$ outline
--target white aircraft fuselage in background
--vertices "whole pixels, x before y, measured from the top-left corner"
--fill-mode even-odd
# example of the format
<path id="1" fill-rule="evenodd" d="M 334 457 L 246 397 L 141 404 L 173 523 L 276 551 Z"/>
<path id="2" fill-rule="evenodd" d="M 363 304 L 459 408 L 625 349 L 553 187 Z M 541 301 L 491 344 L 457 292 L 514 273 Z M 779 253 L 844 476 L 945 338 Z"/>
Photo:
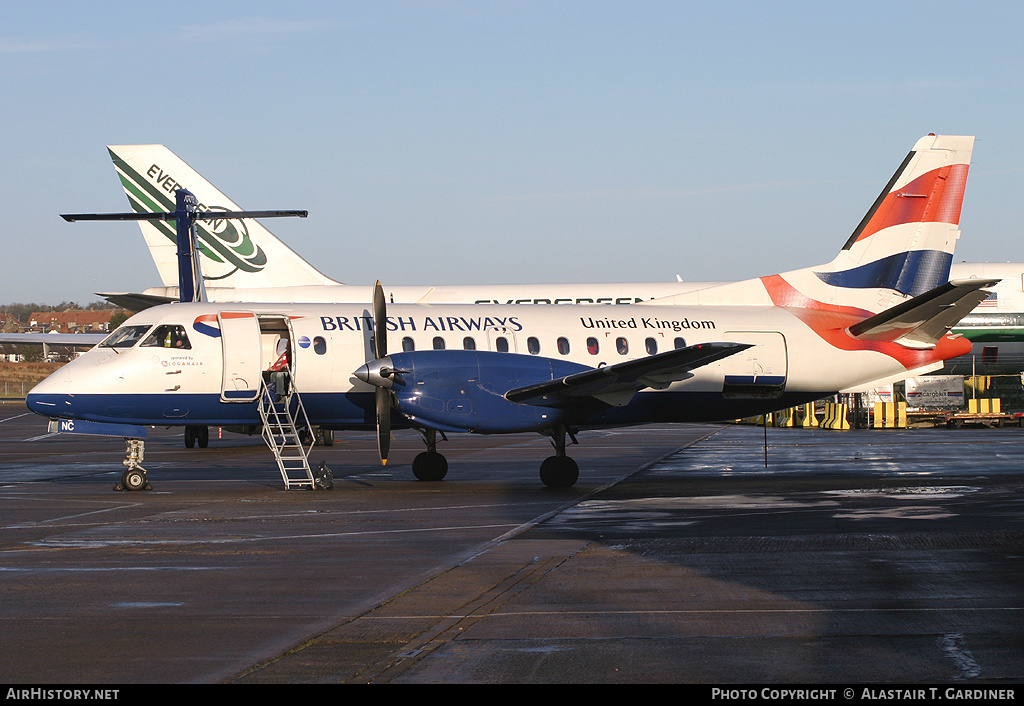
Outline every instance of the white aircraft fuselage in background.
<path id="1" fill-rule="evenodd" d="M 317 270 L 255 219 L 198 224 L 207 297 L 213 302 L 369 303 L 373 295 L 373 285 L 342 284 Z M 726 282 L 667 281 L 663 282 L 450 285 L 387 285 L 384 292 L 389 303 L 590 304 L 633 304 L 719 286 Z M 995 370 L 998 363 L 1024 369 L 1024 263 L 960 263 L 952 265 L 950 279 L 1001 279 L 991 289 L 993 294 L 955 329 L 976 343 L 974 352 L 955 364 L 962 372 L 985 360 L 985 370 Z M 174 189 L 184 186 L 197 196 L 204 210 L 238 210 L 238 206 L 205 178 L 163 145 L 120 145 L 107 147 L 130 205 L 137 212 L 173 211 Z M 133 311 L 178 299 L 176 250 L 173 227 L 167 223 L 139 222 L 163 285 L 138 294 L 108 293 L 104 295 Z"/>

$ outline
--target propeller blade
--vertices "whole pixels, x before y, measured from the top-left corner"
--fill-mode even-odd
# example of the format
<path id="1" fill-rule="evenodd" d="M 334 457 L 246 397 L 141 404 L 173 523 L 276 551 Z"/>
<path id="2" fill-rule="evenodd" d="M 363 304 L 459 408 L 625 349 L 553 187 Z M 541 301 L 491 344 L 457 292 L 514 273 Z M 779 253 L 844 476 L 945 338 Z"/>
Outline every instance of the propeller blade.
<path id="1" fill-rule="evenodd" d="M 376 412 L 378 443 L 378 447 L 382 465 L 386 465 L 388 456 L 390 441 L 390 421 L 391 405 L 390 394 L 388 390 L 382 387 L 376 387 Z"/>
<path id="2" fill-rule="evenodd" d="M 386 299 L 381 282 L 377 280 L 373 289 L 374 351 L 375 360 L 367 363 L 356 375 L 376 386 L 376 417 L 379 454 L 383 465 L 387 463 L 390 441 L 391 397 L 388 387 L 392 385 L 390 365 L 390 359 L 384 364 L 387 354 L 387 338 Z M 365 370 L 367 375 L 363 378 L 359 373 Z"/>
<path id="3" fill-rule="evenodd" d="M 387 325 L 385 296 L 381 282 L 377 279 L 373 293 L 373 304 L 375 355 L 377 359 L 384 358 L 387 354 Z"/>

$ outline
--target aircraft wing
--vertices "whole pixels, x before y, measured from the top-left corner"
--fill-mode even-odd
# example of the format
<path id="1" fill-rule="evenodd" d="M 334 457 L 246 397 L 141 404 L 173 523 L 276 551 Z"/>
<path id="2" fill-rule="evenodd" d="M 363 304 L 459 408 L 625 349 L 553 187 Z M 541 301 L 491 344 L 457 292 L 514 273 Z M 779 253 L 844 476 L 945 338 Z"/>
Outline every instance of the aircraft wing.
<path id="1" fill-rule="evenodd" d="M 647 357 L 573 374 L 557 379 L 513 389 L 503 396 L 510 401 L 522 404 L 558 407 L 578 398 L 593 397 L 616 407 L 626 404 L 636 392 L 644 388 L 663 389 L 673 382 L 686 379 L 694 369 L 707 365 L 751 347 L 752 344 L 725 342 L 699 344 Z"/>
<path id="2" fill-rule="evenodd" d="M 0 333 L 0 344 L 14 345 L 45 344 L 52 346 L 85 347 L 94 346 L 108 336 L 110 332 L 94 334 L 65 334 L 43 333 Z"/>
<path id="3" fill-rule="evenodd" d="M 998 279 L 971 279 L 951 281 L 871 317 L 849 328 L 850 335 L 862 340 L 894 341 L 909 348 L 924 349 L 934 348 L 938 341 L 957 323 L 990 294 L 985 288 L 998 283 Z"/>

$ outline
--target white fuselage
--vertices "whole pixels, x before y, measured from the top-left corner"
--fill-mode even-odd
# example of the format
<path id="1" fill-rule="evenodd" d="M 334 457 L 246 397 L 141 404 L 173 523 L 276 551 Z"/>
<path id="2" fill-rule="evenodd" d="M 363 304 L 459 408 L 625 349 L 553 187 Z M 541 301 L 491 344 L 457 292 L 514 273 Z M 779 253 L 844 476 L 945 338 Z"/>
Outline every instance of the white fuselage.
<path id="1" fill-rule="evenodd" d="M 956 343 L 944 338 L 935 350 L 913 351 L 895 344 L 864 344 L 849 337 L 831 316 L 827 330 L 781 307 L 570 306 L 548 307 L 390 305 L 387 310 L 387 352 L 466 349 L 499 351 L 599 368 L 701 342 L 754 343 L 748 350 L 699 369 L 662 390 L 644 390 L 627 402 L 590 411 L 574 423 L 585 425 L 726 419 L 781 408 L 874 381 L 936 366 Z M 259 388 L 258 376 L 275 362 L 274 348 L 279 337 L 291 341 L 293 384 L 302 395 L 312 423 L 339 428 L 366 426 L 373 409 L 373 387 L 355 378 L 354 371 L 373 357 L 373 321 L 369 306 L 334 304 L 249 304 L 237 307 L 195 303 L 157 306 L 134 316 L 123 325 L 139 329 L 133 345 L 121 348 L 100 345 L 62 368 L 30 392 L 28 403 L 34 411 L 50 416 L 136 424 L 244 424 L 258 422 L 253 403 L 231 395 Z M 239 333 L 230 321 L 247 318 L 259 323 L 259 333 Z M 515 356 L 510 356 L 508 389 L 538 381 L 516 379 Z M 167 333 L 181 328 L 187 335 L 186 347 L 172 347 Z M 749 382 L 730 392 L 729 379 Z M 466 385 L 473 385 L 473 374 L 466 373 Z"/>

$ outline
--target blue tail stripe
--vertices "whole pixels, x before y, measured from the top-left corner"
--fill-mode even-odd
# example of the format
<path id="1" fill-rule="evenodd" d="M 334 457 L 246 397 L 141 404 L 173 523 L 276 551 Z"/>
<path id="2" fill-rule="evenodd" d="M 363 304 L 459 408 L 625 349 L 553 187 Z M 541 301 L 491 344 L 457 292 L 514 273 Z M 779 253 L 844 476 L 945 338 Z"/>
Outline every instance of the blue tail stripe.
<path id="1" fill-rule="evenodd" d="M 948 282 L 953 254 L 941 251 L 925 250 L 901 253 L 851 269 L 835 272 L 815 272 L 816 276 L 828 285 L 852 289 L 883 288 L 893 289 L 909 296 L 916 296 Z"/>

